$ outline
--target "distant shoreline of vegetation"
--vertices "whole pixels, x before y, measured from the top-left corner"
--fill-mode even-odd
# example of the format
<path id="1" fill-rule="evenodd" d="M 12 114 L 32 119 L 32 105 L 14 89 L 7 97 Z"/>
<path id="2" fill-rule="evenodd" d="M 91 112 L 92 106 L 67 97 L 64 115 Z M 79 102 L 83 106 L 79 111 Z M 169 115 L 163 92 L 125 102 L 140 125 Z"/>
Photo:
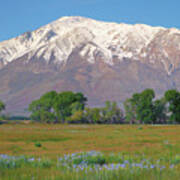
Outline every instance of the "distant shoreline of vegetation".
<path id="1" fill-rule="evenodd" d="M 180 124 L 180 92 L 174 89 L 166 91 L 161 99 L 155 99 L 155 93 L 153 89 L 146 89 L 140 93 L 135 93 L 123 103 L 124 107 L 124 111 L 118 106 L 117 102 L 113 102 L 107 101 L 106 102 L 104 107 L 97 107 L 91 108 L 86 106 L 87 98 L 80 92 L 76 93 L 69 91 L 62 92 L 58 93 L 54 91 L 47 92 L 38 99 L 34 101 L 30 104 L 28 110 L 32 113 L 28 119 L 38 122 L 43 123 L 58 123 L 81 124 Z M 5 110 L 5 104 L 0 100 L 0 112 Z M 4 117 L 2 116 L 0 120 Z M 18 118 L 16 116 L 16 121 Z M 22 120 L 25 118 L 23 116 Z"/>

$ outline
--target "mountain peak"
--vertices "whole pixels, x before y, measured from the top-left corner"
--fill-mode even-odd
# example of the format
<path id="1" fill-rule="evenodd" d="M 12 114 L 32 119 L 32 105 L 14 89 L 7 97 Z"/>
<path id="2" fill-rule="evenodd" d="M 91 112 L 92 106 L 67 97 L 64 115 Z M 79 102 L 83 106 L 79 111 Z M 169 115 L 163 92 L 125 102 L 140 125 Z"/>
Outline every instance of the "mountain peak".
<path id="1" fill-rule="evenodd" d="M 81 48 L 80 56 L 86 57 L 87 61 L 94 62 L 92 59 L 95 59 L 95 54 L 101 54 L 105 62 L 112 65 L 112 63 L 115 56 L 118 62 L 124 59 L 130 59 L 143 61 L 149 58 L 151 63 L 155 57 L 151 57 L 151 55 L 148 55 L 148 46 L 156 39 L 162 36 L 163 32 L 169 31 L 171 34 L 175 34 L 180 33 L 178 29 L 173 28 L 169 29 L 170 30 L 160 27 L 152 27 L 147 25 L 141 24 L 130 25 L 122 23 L 121 24 L 104 22 L 78 16 L 65 16 L 32 32 L 27 32 L 16 38 L 11 39 L 0 43 L 0 62 L 1 68 L 14 60 L 18 59 L 26 54 L 28 55 L 26 61 L 30 60 L 33 56 L 37 59 L 41 58 L 48 62 L 52 61 L 52 55 L 54 59 L 54 63 L 58 63 L 66 62 L 68 58 L 75 48 Z M 160 56 L 157 53 L 156 56 Z"/>
<path id="2" fill-rule="evenodd" d="M 91 105 L 100 105 L 106 100 L 111 100 L 122 101 L 133 93 L 140 91 L 146 88 L 154 88 L 158 95 L 170 88 L 180 88 L 180 83 L 179 79 L 180 73 L 180 31 L 175 28 L 168 29 L 161 27 L 153 27 L 142 24 L 129 25 L 129 24 L 97 21 L 92 19 L 80 17 L 73 17 L 63 17 L 32 32 L 27 32 L 15 38 L 0 43 L 0 96 L 7 104 L 7 109 L 16 113 L 24 110 L 31 101 L 39 97 L 44 93 L 51 90 L 63 91 L 70 90 L 84 92 L 87 96 Z"/>
<path id="3" fill-rule="evenodd" d="M 60 18 L 56 21 L 62 21 L 75 22 L 80 22 L 85 20 L 89 20 L 89 18 L 87 18 L 80 16 L 64 16 Z"/>

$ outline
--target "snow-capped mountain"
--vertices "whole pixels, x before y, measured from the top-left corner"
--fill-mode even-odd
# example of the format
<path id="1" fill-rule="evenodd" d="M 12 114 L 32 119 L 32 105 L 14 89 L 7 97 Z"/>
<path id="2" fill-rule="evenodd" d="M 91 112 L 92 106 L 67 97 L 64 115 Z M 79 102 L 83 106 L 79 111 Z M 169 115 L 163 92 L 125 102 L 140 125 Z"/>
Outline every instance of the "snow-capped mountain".
<path id="1" fill-rule="evenodd" d="M 89 97 L 91 104 L 96 105 L 103 103 L 107 99 L 121 101 L 135 90 L 140 90 L 147 87 L 153 87 L 161 94 L 164 89 L 180 86 L 179 82 L 175 75 L 178 73 L 180 65 L 180 30 L 174 28 L 168 29 L 161 27 L 153 27 L 141 24 L 131 25 L 126 24 L 108 23 L 81 17 L 64 17 L 32 32 L 27 32 L 15 38 L 6 41 L 0 42 L 0 80 L 1 84 L 0 91 L 0 98 L 4 99 L 8 104 L 9 109 L 21 109 L 34 99 L 48 90 L 54 89 L 59 90 L 77 90 L 82 91 Z"/>

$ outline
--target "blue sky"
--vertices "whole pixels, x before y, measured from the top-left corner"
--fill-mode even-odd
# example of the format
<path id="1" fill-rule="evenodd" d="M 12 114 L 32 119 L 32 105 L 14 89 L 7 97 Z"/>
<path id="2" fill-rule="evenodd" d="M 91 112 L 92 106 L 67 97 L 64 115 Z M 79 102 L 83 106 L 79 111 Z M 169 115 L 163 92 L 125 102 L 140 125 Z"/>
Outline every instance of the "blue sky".
<path id="1" fill-rule="evenodd" d="M 49 23 L 63 16 L 81 16 L 93 18 L 98 20 L 128 23 L 133 24 L 138 23 L 142 23 L 151 25 L 155 26 L 176 27 L 180 29 L 180 0 L 0 0 L 0 41 L 8 39 L 14 37 L 27 31 L 31 31 L 36 29 L 41 26 Z"/>

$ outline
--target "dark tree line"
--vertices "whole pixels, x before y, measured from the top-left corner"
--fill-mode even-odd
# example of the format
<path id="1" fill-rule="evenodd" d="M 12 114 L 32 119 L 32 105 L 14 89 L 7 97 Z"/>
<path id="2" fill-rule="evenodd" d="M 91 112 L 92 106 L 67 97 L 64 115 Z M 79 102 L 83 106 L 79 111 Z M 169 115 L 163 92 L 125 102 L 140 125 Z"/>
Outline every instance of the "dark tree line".
<path id="1" fill-rule="evenodd" d="M 29 110 L 31 113 L 31 119 L 32 119 L 39 122 L 56 123 L 100 123 L 119 123 L 123 121 L 123 115 L 122 111 L 118 106 L 116 102 L 111 102 L 107 101 L 105 107 L 97 108 L 92 108 L 86 107 L 87 98 L 81 93 L 75 93 L 71 92 L 71 91 L 58 93 L 54 91 L 52 91 L 45 94 L 39 99 L 32 102 L 29 106 Z"/>
<path id="2" fill-rule="evenodd" d="M 39 99 L 32 102 L 29 106 L 29 111 L 31 111 L 32 112 L 31 117 L 33 120 L 41 122 L 54 123 L 64 123 L 67 119 L 75 114 L 75 112 L 82 111 L 84 110 L 85 104 L 87 100 L 82 93 L 64 92 L 60 93 L 54 92 L 56 91 L 52 91 L 45 94 Z"/>
<path id="3" fill-rule="evenodd" d="M 180 93 L 176 90 L 170 90 L 166 91 L 164 95 L 160 100 L 155 97 L 155 93 L 153 89 L 147 89 L 139 93 L 134 94 L 124 102 L 124 114 L 116 102 L 107 101 L 104 107 L 96 107 L 94 108 L 86 107 L 87 99 L 82 93 L 75 93 L 70 91 L 58 93 L 54 91 L 49 92 L 45 94 L 39 99 L 32 102 L 29 106 L 29 111 L 31 111 L 31 119 L 41 122 L 54 123 L 89 123 L 108 124 L 119 123 L 142 124 L 155 124 L 176 123 L 180 123 Z"/>
<path id="4" fill-rule="evenodd" d="M 180 93 L 176 90 L 169 90 L 165 92 L 164 96 L 160 99 L 155 99 L 155 94 L 153 89 L 147 89 L 139 93 L 137 93 L 133 94 L 131 98 L 127 99 L 124 103 L 125 115 L 126 113 L 125 120 L 126 122 L 132 124 L 137 124 L 135 123 L 142 124 L 155 124 L 176 123 L 180 123 Z"/>

